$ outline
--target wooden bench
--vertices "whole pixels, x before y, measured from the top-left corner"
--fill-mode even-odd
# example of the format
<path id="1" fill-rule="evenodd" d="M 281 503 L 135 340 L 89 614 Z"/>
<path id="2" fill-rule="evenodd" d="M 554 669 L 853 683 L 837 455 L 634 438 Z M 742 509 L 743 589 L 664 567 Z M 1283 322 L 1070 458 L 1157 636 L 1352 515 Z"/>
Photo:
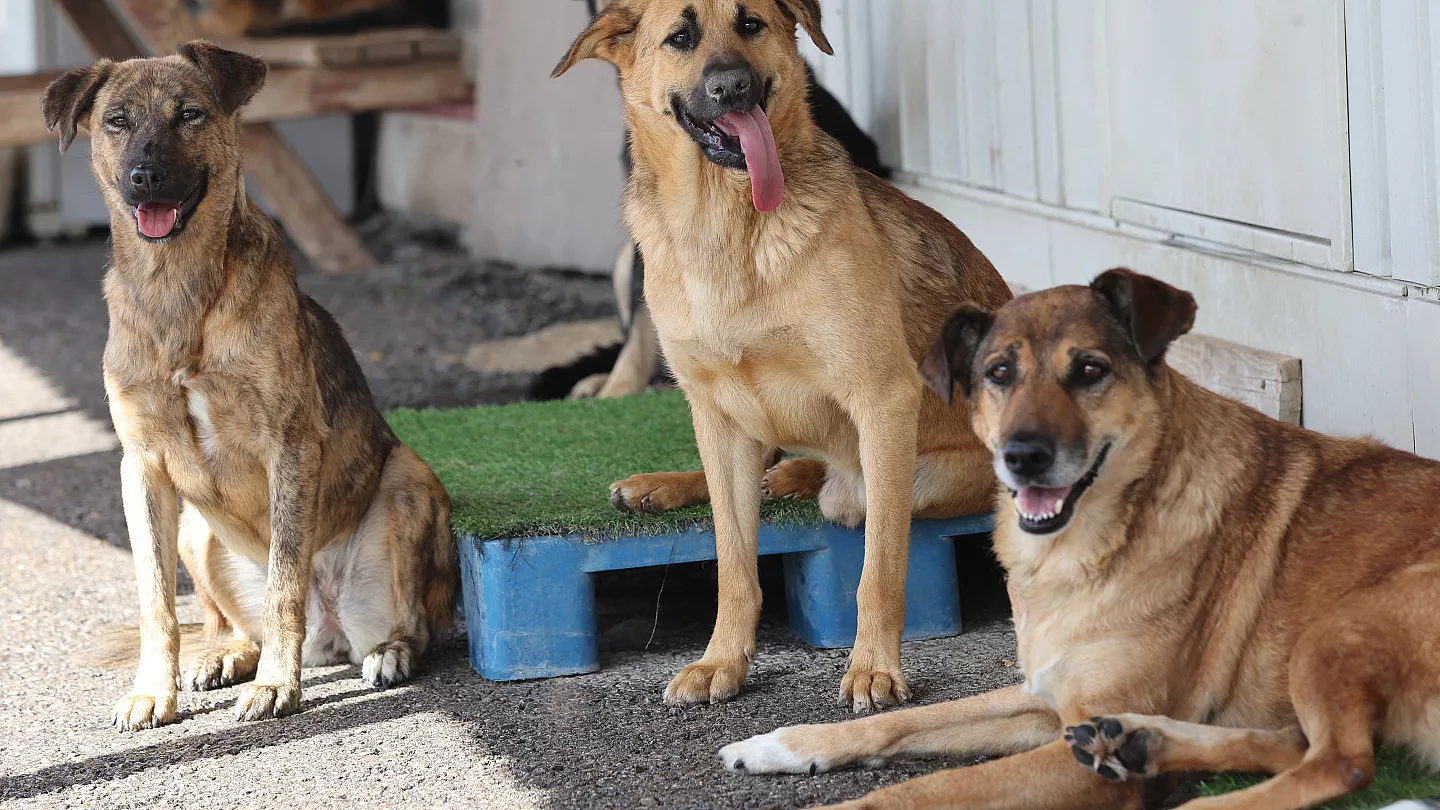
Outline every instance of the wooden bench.
<path id="1" fill-rule="evenodd" d="M 245 169 L 248 175 L 302 251 L 318 269 L 332 274 L 373 267 L 374 259 L 328 199 L 306 168 L 268 122 L 290 118 L 457 103 L 468 100 L 471 92 L 459 61 L 460 38 L 446 31 L 399 29 L 344 36 L 231 40 L 225 45 L 266 58 L 273 65 L 265 86 L 246 109 Z M 56 0 L 94 55 L 118 60 L 148 55 L 172 53 L 177 45 L 198 37 L 198 30 L 181 0 L 116 0 L 145 39 L 143 45 L 131 37 L 123 20 L 106 0 Z M 45 129 L 41 108 L 45 88 L 59 73 L 0 77 L 0 148 L 41 142 L 55 137 Z"/>

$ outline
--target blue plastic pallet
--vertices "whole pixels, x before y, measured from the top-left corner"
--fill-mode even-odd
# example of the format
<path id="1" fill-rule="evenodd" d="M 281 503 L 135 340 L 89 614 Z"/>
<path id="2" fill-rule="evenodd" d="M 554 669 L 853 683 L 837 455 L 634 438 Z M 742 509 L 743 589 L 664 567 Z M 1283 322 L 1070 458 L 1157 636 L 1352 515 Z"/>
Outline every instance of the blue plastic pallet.
<path id="1" fill-rule="evenodd" d="M 596 541 L 570 535 L 481 541 L 464 535 L 458 538 L 471 664 L 485 678 L 498 681 L 555 677 L 599 670 L 593 574 L 597 572 L 716 559 L 714 529 L 696 528 L 679 533 L 635 536 Z M 782 554 L 790 625 L 800 638 L 815 647 L 832 648 L 853 646 L 857 627 L 856 595 L 863 561 L 863 529 L 850 529 L 826 522 L 793 526 L 760 525 L 759 554 Z M 953 537 L 989 533 L 994 525 L 990 514 L 939 520 L 914 520 L 912 526 L 907 582 L 905 640 L 950 636 L 960 633 L 960 610 Z"/>

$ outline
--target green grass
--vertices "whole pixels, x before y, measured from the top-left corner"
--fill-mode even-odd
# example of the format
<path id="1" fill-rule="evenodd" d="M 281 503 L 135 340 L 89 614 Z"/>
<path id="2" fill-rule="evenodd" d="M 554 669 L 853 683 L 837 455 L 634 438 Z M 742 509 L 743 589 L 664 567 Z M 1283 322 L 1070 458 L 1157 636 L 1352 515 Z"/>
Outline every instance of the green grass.
<path id="1" fill-rule="evenodd" d="M 1366 790 L 1322 806 L 1327 810 L 1374 810 L 1404 799 L 1420 799 L 1440 796 L 1440 776 L 1404 751 L 1386 750 L 1378 754 L 1376 780 Z M 1201 785 L 1201 795 L 1213 796 L 1245 788 L 1262 781 L 1260 777 L 1226 774 L 1206 779 Z"/>
<path id="2" fill-rule="evenodd" d="M 636 473 L 701 469 L 687 405 L 680 392 L 663 392 L 611 400 L 558 401 L 450 410 L 396 410 L 386 416 L 399 437 L 430 463 L 451 496 L 455 529 L 479 539 L 578 534 L 591 540 L 633 534 L 669 533 L 708 523 L 712 516 L 708 505 L 662 514 L 625 514 L 614 509 L 608 501 L 609 483 Z M 780 501 L 765 504 L 763 517 L 779 523 L 809 523 L 821 519 L 815 502 Z"/>

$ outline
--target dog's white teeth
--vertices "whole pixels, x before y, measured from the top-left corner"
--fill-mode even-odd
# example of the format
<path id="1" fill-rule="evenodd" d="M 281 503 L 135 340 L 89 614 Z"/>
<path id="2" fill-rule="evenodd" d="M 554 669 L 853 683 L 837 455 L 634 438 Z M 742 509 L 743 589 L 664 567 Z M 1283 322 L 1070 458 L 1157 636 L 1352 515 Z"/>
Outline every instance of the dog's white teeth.
<path id="1" fill-rule="evenodd" d="M 1063 509 L 1065 502 L 1063 498 L 1056 502 L 1052 515 L 1058 515 Z"/>

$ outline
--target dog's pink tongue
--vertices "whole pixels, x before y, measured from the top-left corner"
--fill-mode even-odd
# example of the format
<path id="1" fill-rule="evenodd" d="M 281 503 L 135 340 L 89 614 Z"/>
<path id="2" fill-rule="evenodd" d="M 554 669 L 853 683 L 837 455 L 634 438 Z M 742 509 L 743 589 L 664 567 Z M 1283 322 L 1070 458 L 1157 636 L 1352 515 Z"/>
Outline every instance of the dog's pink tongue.
<path id="1" fill-rule="evenodd" d="M 1016 495 L 1017 504 L 1022 514 L 1033 516 L 1047 515 L 1057 513 L 1063 504 L 1063 499 L 1069 494 L 1071 487 L 1050 488 L 1032 486 L 1021 488 Z"/>
<path id="2" fill-rule="evenodd" d="M 716 120 L 716 124 L 728 134 L 739 137 L 752 185 L 752 199 L 755 209 L 761 212 L 769 212 L 778 207 L 783 196 L 784 179 L 772 130 L 763 109 L 758 105 L 748 111 L 728 113 Z"/>
<path id="3" fill-rule="evenodd" d="M 152 238 L 161 238 L 168 235 L 175 226 L 178 216 L 178 206 L 156 203 L 144 203 L 137 207 L 136 213 L 139 230 L 146 236 Z"/>

